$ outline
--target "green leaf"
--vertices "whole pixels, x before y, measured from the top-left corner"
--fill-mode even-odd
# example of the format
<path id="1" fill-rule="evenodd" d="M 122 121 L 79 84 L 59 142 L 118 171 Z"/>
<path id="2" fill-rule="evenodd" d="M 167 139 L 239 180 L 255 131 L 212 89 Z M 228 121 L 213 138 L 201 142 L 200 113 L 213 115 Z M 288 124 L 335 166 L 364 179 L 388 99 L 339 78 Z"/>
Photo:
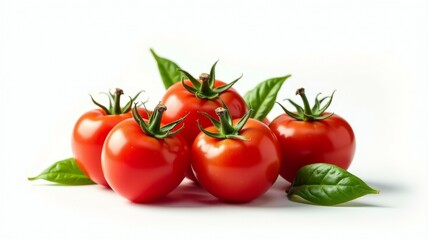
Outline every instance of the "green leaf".
<path id="1" fill-rule="evenodd" d="M 248 106 L 254 110 L 251 117 L 257 119 L 261 121 L 267 116 L 272 109 L 276 100 L 279 91 L 282 85 L 291 75 L 281 77 L 268 79 L 260 83 L 253 89 L 249 91 L 244 95 L 244 99 Z"/>
<path id="2" fill-rule="evenodd" d="M 184 75 L 179 71 L 177 70 L 181 68 L 177 65 L 177 64 L 170 60 L 159 56 L 155 53 L 153 49 L 150 49 L 151 52 L 157 63 L 159 71 L 160 74 L 165 87 L 167 89 L 172 85 L 178 82 L 180 82 Z"/>
<path id="3" fill-rule="evenodd" d="M 341 168 L 331 164 L 319 163 L 303 166 L 298 172 L 288 192 L 288 196 L 290 200 L 297 201 L 299 200 L 294 196 L 298 196 L 311 203 L 321 205 L 334 205 L 350 201 L 354 199 L 358 198 L 367 194 L 378 194 L 379 191 L 371 188 L 363 181 L 361 179 Z"/>
<path id="4" fill-rule="evenodd" d="M 68 185 L 83 185 L 96 184 L 86 176 L 78 167 L 74 158 L 69 158 L 57 162 L 50 166 L 37 176 L 28 178 L 28 180 L 36 180 L 41 179 L 61 184 Z"/>

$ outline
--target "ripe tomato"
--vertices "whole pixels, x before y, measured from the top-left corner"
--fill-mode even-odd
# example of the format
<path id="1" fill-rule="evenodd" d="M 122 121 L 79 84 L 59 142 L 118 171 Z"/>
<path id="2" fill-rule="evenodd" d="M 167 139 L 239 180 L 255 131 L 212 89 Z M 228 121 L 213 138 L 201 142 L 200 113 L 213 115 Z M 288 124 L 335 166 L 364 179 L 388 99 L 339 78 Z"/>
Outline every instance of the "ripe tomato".
<path id="1" fill-rule="evenodd" d="M 202 127 L 212 126 L 209 120 L 203 117 L 197 112 L 205 112 L 212 116 L 215 116 L 215 108 L 222 106 L 222 101 L 229 107 L 229 111 L 233 118 L 240 118 L 246 113 L 247 109 L 244 101 L 237 91 L 233 89 L 229 89 L 221 94 L 215 99 L 205 99 L 199 98 L 185 89 L 181 83 L 176 83 L 169 88 L 163 97 L 162 101 L 170 109 L 165 114 L 163 119 L 167 122 L 176 120 L 188 114 L 188 115 L 183 123 L 186 126 L 180 134 L 183 135 L 189 144 L 192 144 L 194 139 L 200 132 L 196 122 L 198 119 Z M 223 81 L 216 80 L 214 86 L 218 87 L 226 85 Z M 183 84 L 190 84 L 190 80 L 185 80 Z"/>
<path id="2" fill-rule="evenodd" d="M 246 202 L 251 201 L 262 195 L 273 185 L 277 178 L 279 173 L 281 162 L 281 152 L 276 137 L 264 123 L 254 119 L 248 119 L 249 113 L 240 120 L 229 120 L 223 116 L 224 112 L 224 108 L 217 108 L 221 121 L 214 126 L 204 129 L 196 138 L 192 146 L 191 153 L 191 163 L 196 176 L 201 186 L 213 195 L 222 200 L 234 202 Z"/>
<path id="3" fill-rule="evenodd" d="M 301 96 L 305 104 L 305 108 L 300 107 L 293 102 L 293 105 L 297 107 L 298 112 L 290 112 L 283 107 L 285 113 L 275 118 L 269 126 L 277 137 L 283 154 L 282 163 L 280 174 L 287 181 L 292 182 L 296 173 L 301 167 L 314 163 L 328 163 L 336 165 L 344 169 L 348 169 L 352 161 L 356 146 L 354 133 L 349 123 L 339 115 L 330 113 L 324 112 L 330 104 L 333 96 L 328 97 L 321 100 L 316 99 L 314 108 L 310 109 L 303 89 L 299 89 L 298 92 Z M 329 98 L 330 100 L 322 109 L 320 107 L 321 102 Z"/>
<path id="4" fill-rule="evenodd" d="M 231 87 L 239 78 L 232 82 L 227 84 L 219 80 L 215 80 L 215 63 L 212 68 L 210 74 L 203 73 L 198 80 L 194 79 L 191 75 L 184 71 L 183 72 L 189 79 L 175 84 L 170 87 L 163 96 L 162 101 L 170 109 L 164 115 L 164 121 L 169 122 L 174 121 L 187 115 L 183 123 L 185 127 L 179 134 L 183 136 L 187 141 L 188 145 L 191 146 L 195 138 L 200 132 L 196 122 L 198 120 L 202 127 L 212 126 L 209 120 L 201 116 L 198 112 L 204 112 L 215 117 L 215 108 L 222 106 L 222 101 L 228 106 L 230 114 L 234 118 L 241 118 L 247 111 L 246 103 L 240 94 Z M 192 171 L 188 171 L 187 178 L 195 180 Z"/>
<path id="5" fill-rule="evenodd" d="M 172 124 L 161 127 L 160 124 L 162 114 L 166 109 L 165 105 L 159 104 L 147 123 L 141 118 L 134 107 L 133 111 L 134 119 L 128 119 L 120 123 L 114 127 L 106 138 L 102 152 L 102 166 L 106 180 L 110 186 L 116 193 L 133 202 L 147 202 L 156 200 L 162 198 L 178 186 L 183 179 L 190 164 L 189 153 L 189 149 L 184 139 L 173 132 L 169 132 L 174 126 L 180 123 L 184 119 L 181 119 Z"/>
<path id="6" fill-rule="evenodd" d="M 75 124 L 72 134 L 72 147 L 73 155 L 79 168 L 93 181 L 104 186 L 109 187 L 104 177 L 101 166 L 101 152 L 104 141 L 111 129 L 120 122 L 133 116 L 129 110 L 132 103 L 138 95 L 133 98 L 124 108 L 120 108 L 120 96 L 124 92 L 120 89 L 116 89 L 115 95 L 110 94 L 110 109 L 108 109 L 93 100 L 95 104 L 101 108 L 92 110 L 85 113 L 79 118 Z M 145 111 L 140 110 L 143 115 L 147 115 Z M 112 101 L 116 102 L 113 107 Z"/>

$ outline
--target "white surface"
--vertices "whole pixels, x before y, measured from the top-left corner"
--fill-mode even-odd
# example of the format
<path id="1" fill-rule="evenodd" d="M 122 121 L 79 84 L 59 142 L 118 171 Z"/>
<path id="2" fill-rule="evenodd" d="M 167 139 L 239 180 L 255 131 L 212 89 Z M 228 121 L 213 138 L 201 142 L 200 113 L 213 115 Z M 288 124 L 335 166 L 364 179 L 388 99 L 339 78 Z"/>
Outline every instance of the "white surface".
<path id="1" fill-rule="evenodd" d="M 0 239 L 155 239 L 159 238 L 194 239 L 260 239 L 265 237 L 334 239 L 340 238 L 355 239 L 377 238 L 390 239 L 428 239 L 427 176 L 427 68 L 428 64 L 427 1 L 338 1 L 221 1 L 56 1 L 40 0 L 36 1 L 0 0 L 1 142 Z M 217 77 L 229 81 L 243 73 L 244 77 L 235 87 L 243 94 L 259 81 L 272 77 L 293 74 L 280 92 L 279 100 L 292 96 L 297 87 L 304 86 L 311 97 L 320 91 L 326 94 L 337 88 L 337 93 L 331 109 L 347 119 L 353 125 L 357 140 L 357 152 L 350 171 L 381 191 L 381 195 L 370 195 L 337 207 L 319 207 L 290 202 L 284 196 L 285 182 L 279 181 L 266 195 L 250 204 L 230 205 L 220 203 L 201 190 L 185 183 L 172 193 L 166 201 L 149 205 L 131 204 L 116 194 L 97 186 L 73 187 L 52 186 L 44 181 L 28 182 L 25 178 L 36 174 L 55 161 L 71 156 L 70 143 L 71 130 L 79 115 L 92 108 L 88 94 L 95 94 L 119 86 L 131 95 L 144 88 L 152 106 L 160 99 L 164 90 L 154 61 L 148 50 L 152 46 L 158 54 L 174 60 L 195 75 L 208 70 L 215 60 L 219 59 Z M 271 118 L 282 112 L 275 106 Z"/>

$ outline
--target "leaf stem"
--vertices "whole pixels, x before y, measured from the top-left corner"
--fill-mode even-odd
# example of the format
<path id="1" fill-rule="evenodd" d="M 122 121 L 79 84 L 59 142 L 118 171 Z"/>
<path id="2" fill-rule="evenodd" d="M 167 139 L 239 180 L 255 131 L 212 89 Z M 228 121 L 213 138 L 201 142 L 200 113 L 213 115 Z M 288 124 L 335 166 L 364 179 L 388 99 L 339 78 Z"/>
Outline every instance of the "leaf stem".
<path id="1" fill-rule="evenodd" d="M 304 121 L 311 121 L 314 119 L 311 116 L 313 115 L 309 102 L 305 94 L 305 90 L 304 88 L 300 88 L 296 90 L 296 95 L 300 95 L 300 96 L 302 99 L 304 106 Z"/>
<path id="2" fill-rule="evenodd" d="M 154 137 L 159 139 L 163 139 L 174 135 L 178 133 L 184 126 L 184 125 L 180 128 L 176 130 L 172 131 L 177 125 L 183 122 L 187 115 L 175 121 L 162 126 L 161 125 L 163 113 L 168 109 L 164 104 L 160 103 L 155 107 L 153 112 L 150 116 L 147 123 L 141 116 L 138 111 L 137 104 L 134 105 L 134 108 L 132 108 L 132 115 L 134 119 L 140 127 L 140 128 L 146 135 Z"/>
<path id="3" fill-rule="evenodd" d="M 202 84 L 200 88 L 200 93 L 204 96 L 208 96 L 212 94 L 212 87 L 210 85 L 210 75 L 206 73 L 202 73 L 201 75 L 200 73 L 199 80 L 200 80 Z"/>
<path id="4" fill-rule="evenodd" d="M 228 135 L 235 134 L 235 130 L 233 126 L 232 127 L 232 122 L 230 116 L 225 108 L 221 107 L 215 109 L 215 112 L 219 118 L 220 122 L 220 132 L 224 135 Z"/>
<path id="5" fill-rule="evenodd" d="M 150 133 L 151 132 L 160 132 L 161 125 L 161 121 L 163 113 L 167 110 L 167 108 L 164 104 L 160 103 L 155 107 L 152 120 L 149 126 Z"/>
<path id="6" fill-rule="evenodd" d="M 232 87 L 242 76 L 235 80 L 227 84 L 217 87 L 215 87 L 215 68 L 218 61 L 215 62 L 210 71 L 210 74 L 206 73 L 202 73 L 199 77 L 199 80 L 196 80 L 192 75 L 185 71 L 180 69 L 178 71 L 182 72 L 192 83 L 193 87 L 185 84 L 183 78 L 182 81 L 183 87 L 198 98 L 203 99 L 208 99 L 210 100 L 218 98 L 220 94 L 226 91 Z"/>
<path id="7" fill-rule="evenodd" d="M 220 121 L 217 121 L 210 116 L 206 113 L 201 113 L 210 119 L 214 126 L 219 132 L 209 132 L 201 127 L 198 121 L 198 128 L 207 135 L 214 138 L 221 139 L 237 139 L 245 141 L 249 140 L 239 134 L 239 133 L 245 125 L 250 117 L 252 110 L 250 109 L 238 122 L 234 127 L 233 121 L 228 110 L 226 105 L 223 102 L 223 107 L 219 107 L 215 109 L 215 112 L 219 118 Z"/>
<path id="8" fill-rule="evenodd" d="M 120 101 L 121 95 L 125 94 L 124 93 L 122 89 L 116 87 L 114 97 L 113 102 L 114 100 L 113 114 L 116 115 L 123 113 L 120 105 Z"/>

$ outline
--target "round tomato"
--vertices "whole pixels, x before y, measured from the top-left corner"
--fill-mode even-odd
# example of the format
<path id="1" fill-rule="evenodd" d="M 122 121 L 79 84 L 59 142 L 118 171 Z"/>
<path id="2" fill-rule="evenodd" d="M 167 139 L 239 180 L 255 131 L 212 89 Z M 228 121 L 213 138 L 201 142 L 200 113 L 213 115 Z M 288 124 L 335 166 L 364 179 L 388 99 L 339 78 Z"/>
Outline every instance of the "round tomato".
<path id="1" fill-rule="evenodd" d="M 190 164 L 189 153 L 189 149 L 184 139 L 177 135 L 173 135 L 177 132 L 170 132 L 170 129 L 182 121 L 182 119 L 172 125 L 160 127 L 160 121 L 162 114 L 166 109 L 165 105 L 159 104 L 148 121 L 142 119 L 134 108 L 133 114 L 135 119 L 128 119 L 120 123 L 114 127 L 106 138 L 102 152 L 102 166 L 106 180 L 110 186 L 116 193 L 133 202 L 147 202 L 156 200 L 162 198 L 178 186 L 183 179 Z"/>
<path id="2" fill-rule="evenodd" d="M 240 118 L 245 114 L 247 110 L 245 102 L 236 90 L 232 89 L 229 89 L 221 94 L 215 99 L 205 99 L 199 98 L 185 89 L 181 83 L 176 83 L 169 88 L 163 97 L 163 101 L 169 110 L 165 113 L 164 120 L 167 121 L 173 121 L 187 115 L 186 119 L 183 123 L 185 127 L 180 134 L 191 144 L 200 131 L 196 123 L 198 119 L 202 127 L 207 127 L 212 125 L 207 118 L 201 117 L 202 115 L 198 112 L 205 112 L 212 116 L 215 116 L 215 109 L 222 106 L 222 101 L 227 105 L 233 118 Z M 216 80 L 214 86 L 225 86 L 224 82 Z M 183 84 L 190 84 L 190 80 L 185 80 Z"/>
<path id="3" fill-rule="evenodd" d="M 262 195 L 273 185 L 277 178 L 279 173 L 281 162 L 281 152 L 276 137 L 264 123 L 254 119 L 248 119 L 248 114 L 240 120 L 236 120 L 230 121 L 222 115 L 225 108 L 219 108 L 218 112 L 221 121 L 214 126 L 206 128 L 197 136 L 192 146 L 191 153 L 191 163 L 197 179 L 203 188 L 216 197 L 224 201 L 237 202 L 246 202 L 251 201 Z"/>
<path id="4" fill-rule="evenodd" d="M 197 119 L 203 128 L 211 125 L 210 121 L 202 116 L 199 112 L 204 112 L 215 117 L 215 109 L 222 106 L 224 104 L 228 106 L 230 114 L 234 118 L 241 118 L 247 111 L 246 103 L 240 94 L 231 87 L 239 78 L 229 84 L 214 79 L 216 62 L 211 69 L 211 74 L 201 74 L 199 80 L 194 79 L 191 75 L 183 71 L 189 79 L 175 84 L 170 87 L 163 96 L 162 101 L 167 106 L 169 110 L 165 113 L 163 118 L 165 122 L 171 122 L 188 115 L 183 123 L 185 127 L 179 134 L 185 138 L 190 147 L 200 131 L 196 123 Z M 195 180 L 191 170 L 186 177 Z"/>
<path id="5" fill-rule="evenodd" d="M 300 107 L 293 102 L 293 105 L 297 107 L 298 112 L 291 112 L 281 106 L 286 113 L 275 118 L 269 126 L 278 139 L 283 154 L 282 163 L 280 174 L 286 181 L 292 182 L 297 172 L 301 167 L 314 163 L 327 163 L 336 165 L 344 169 L 348 169 L 352 161 L 354 154 L 356 145 L 354 133 L 349 123 L 339 115 L 330 113 L 324 112 L 330 104 L 334 95 L 320 100 L 316 99 L 314 108 L 310 108 L 303 89 L 299 89 L 297 93 L 302 97 L 305 107 Z M 328 98 L 330 100 L 324 107 L 320 107 L 321 103 Z"/>
<path id="6" fill-rule="evenodd" d="M 115 95 L 110 94 L 110 109 L 108 109 L 92 99 L 96 105 L 102 109 L 94 109 L 83 114 L 76 122 L 72 134 L 72 147 L 73 155 L 79 168 L 93 181 L 104 186 L 109 187 L 104 177 L 101 166 L 101 152 L 104 141 L 111 129 L 120 122 L 124 120 L 132 117 L 130 110 L 132 103 L 136 98 L 138 94 L 124 107 L 120 109 L 120 97 L 124 92 L 120 89 L 116 89 Z M 140 110 L 142 115 L 147 115 L 145 111 Z"/>

